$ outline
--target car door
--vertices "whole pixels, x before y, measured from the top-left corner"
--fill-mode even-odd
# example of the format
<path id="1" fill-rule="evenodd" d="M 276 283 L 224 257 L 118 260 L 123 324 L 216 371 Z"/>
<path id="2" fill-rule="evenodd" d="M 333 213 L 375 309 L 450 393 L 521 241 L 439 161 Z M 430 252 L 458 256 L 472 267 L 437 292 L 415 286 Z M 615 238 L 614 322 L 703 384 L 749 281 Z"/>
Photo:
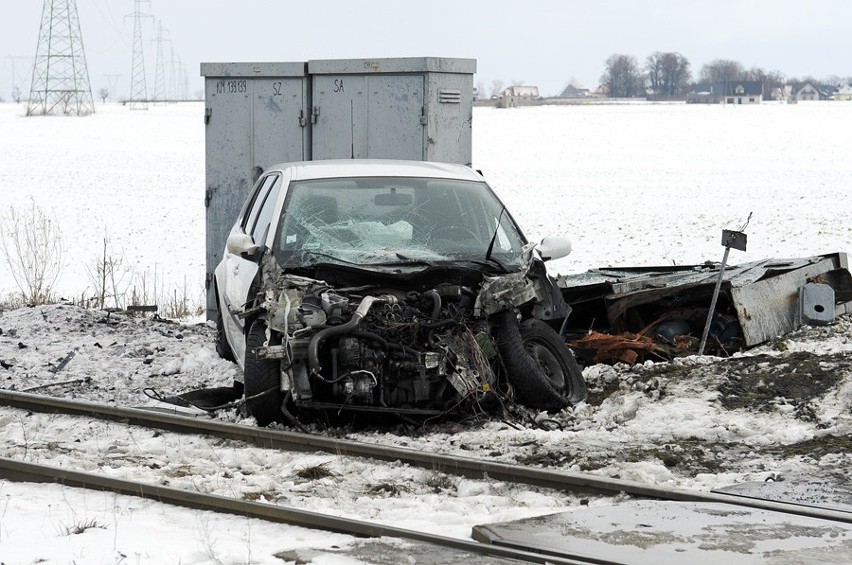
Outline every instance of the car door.
<path id="1" fill-rule="evenodd" d="M 238 248 L 227 245 L 223 255 L 223 260 L 217 272 L 222 317 L 227 337 L 236 359 L 241 363 L 244 358 L 245 346 L 246 319 L 242 316 L 253 304 L 257 276 L 260 268 L 259 261 L 282 184 L 280 175 L 272 172 L 258 180 L 238 223 L 234 226 L 228 238 L 230 242 L 235 234 L 251 236 L 251 241 L 259 250 L 254 253 L 248 253 Z"/>

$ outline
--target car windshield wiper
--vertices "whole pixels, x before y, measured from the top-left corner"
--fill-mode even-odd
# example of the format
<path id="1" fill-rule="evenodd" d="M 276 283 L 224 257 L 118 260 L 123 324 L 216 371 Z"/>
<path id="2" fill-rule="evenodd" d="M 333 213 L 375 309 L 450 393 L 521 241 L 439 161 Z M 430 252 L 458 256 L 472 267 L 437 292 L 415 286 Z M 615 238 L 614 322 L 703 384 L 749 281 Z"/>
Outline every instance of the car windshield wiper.
<path id="1" fill-rule="evenodd" d="M 365 266 L 419 266 L 430 267 L 435 265 L 435 263 L 422 259 L 409 257 L 398 253 L 394 253 L 401 259 L 398 261 L 385 261 L 365 264 Z"/>
<path id="2" fill-rule="evenodd" d="M 501 210 L 496 223 L 495 229 L 492 236 L 490 240 L 486 251 L 485 260 L 488 261 L 492 259 L 492 254 L 494 247 L 499 231 L 500 227 L 500 223 L 504 214 L 506 210 L 504 205 Z"/>
<path id="3" fill-rule="evenodd" d="M 310 255 L 310 256 L 321 257 L 326 258 L 338 263 L 342 263 L 350 265 L 361 265 L 361 263 L 351 261 L 347 260 L 328 254 L 320 252 L 305 250 L 301 252 L 302 257 Z"/>

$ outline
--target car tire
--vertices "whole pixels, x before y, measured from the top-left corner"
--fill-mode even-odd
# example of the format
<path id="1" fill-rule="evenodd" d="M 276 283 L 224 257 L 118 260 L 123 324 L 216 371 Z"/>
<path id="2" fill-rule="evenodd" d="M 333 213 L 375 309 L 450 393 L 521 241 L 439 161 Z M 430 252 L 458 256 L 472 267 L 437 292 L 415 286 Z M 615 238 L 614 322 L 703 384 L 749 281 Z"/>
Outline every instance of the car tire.
<path id="1" fill-rule="evenodd" d="M 528 319 L 519 324 L 513 311 L 499 313 L 494 316 L 497 347 L 507 371 L 509 381 L 519 402 L 531 408 L 551 411 L 555 411 L 583 401 L 587 398 L 587 388 L 580 368 L 570 349 L 564 344 L 557 333 L 545 323 L 536 319 Z"/>
<path id="2" fill-rule="evenodd" d="M 259 359 L 254 355 L 255 348 L 262 346 L 266 343 L 266 324 L 264 320 L 258 319 L 251 324 L 246 341 L 246 349 L 244 367 L 244 386 L 247 410 L 249 415 L 254 416 L 259 426 L 263 427 L 275 422 L 282 422 L 285 417 L 282 411 L 283 395 L 280 389 L 280 364 L 279 360 Z"/>
<path id="3" fill-rule="evenodd" d="M 219 310 L 216 319 L 216 335 L 215 348 L 217 353 L 221 358 L 232 362 L 236 361 L 235 357 L 225 335 L 224 324 L 221 310 Z"/>

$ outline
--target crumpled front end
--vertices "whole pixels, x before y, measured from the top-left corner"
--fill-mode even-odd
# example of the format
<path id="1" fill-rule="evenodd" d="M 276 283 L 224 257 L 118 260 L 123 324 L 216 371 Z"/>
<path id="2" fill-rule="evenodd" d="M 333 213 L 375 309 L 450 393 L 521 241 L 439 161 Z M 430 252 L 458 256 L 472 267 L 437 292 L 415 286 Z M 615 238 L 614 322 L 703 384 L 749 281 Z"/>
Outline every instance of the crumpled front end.
<path id="1" fill-rule="evenodd" d="M 476 401 L 493 389 L 496 383 L 494 368 L 496 354 L 486 319 L 473 316 L 474 292 L 465 286 L 446 284 L 423 291 L 376 290 L 354 288 L 336 289 L 321 281 L 285 275 L 279 279 L 279 288 L 267 290 L 265 304 L 270 343 L 254 352 L 260 358 L 280 360 L 282 373 L 281 387 L 299 407 L 384 410 L 442 414 L 463 400 Z"/>
<path id="2" fill-rule="evenodd" d="M 492 276 L 466 265 L 453 265 L 402 274 L 351 269 L 344 274 L 336 267 L 328 271 L 334 282 L 294 274 L 283 269 L 268 257 L 263 260 L 261 287 L 253 312 L 259 317 L 251 325 L 245 370 L 247 406 L 260 422 L 272 421 L 289 407 L 335 411 L 387 412 L 412 416 L 437 417 L 458 413 L 480 413 L 515 398 L 536 408 L 558 409 L 586 398 L 581 373 L 571 354 L 554 330 L 540 320 L 562 318 L 570 311 L 540 261 L 531 260 L 527 269 Z M 254 333 L 261 322 L 265 335 Z"/>

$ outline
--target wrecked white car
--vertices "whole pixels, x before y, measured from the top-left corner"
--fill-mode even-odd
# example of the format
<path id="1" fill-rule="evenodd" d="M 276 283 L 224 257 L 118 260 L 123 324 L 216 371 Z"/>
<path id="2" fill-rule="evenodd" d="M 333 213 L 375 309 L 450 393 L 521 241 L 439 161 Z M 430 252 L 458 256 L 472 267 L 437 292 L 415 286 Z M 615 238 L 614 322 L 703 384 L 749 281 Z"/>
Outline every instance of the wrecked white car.
<path id="1" fill-rule="evenodd" d="M 246 407 L 262 426 L 276 421 L 297 423 L 296 414 L 307 409 L 331 411 L 354 410 L 430 418 L 486 409 L 510 398 L 535 409 L 556 410 L 586 399 L 586 388 L 580 368 L 555 329 L 570 311 L 542 262 L 569 254 L 570 244 L 565 238 L 546 238 L 538 245 L 528 243 L 513 218 L 479 174 L 461 165 L 387 160 L 346 160 L 282 164 L 265 171 L 251 191 L 228 238 L 223 258 L 215 272 L 215 289 L 219 308 L 217 350 L 243 366 Z"/>

